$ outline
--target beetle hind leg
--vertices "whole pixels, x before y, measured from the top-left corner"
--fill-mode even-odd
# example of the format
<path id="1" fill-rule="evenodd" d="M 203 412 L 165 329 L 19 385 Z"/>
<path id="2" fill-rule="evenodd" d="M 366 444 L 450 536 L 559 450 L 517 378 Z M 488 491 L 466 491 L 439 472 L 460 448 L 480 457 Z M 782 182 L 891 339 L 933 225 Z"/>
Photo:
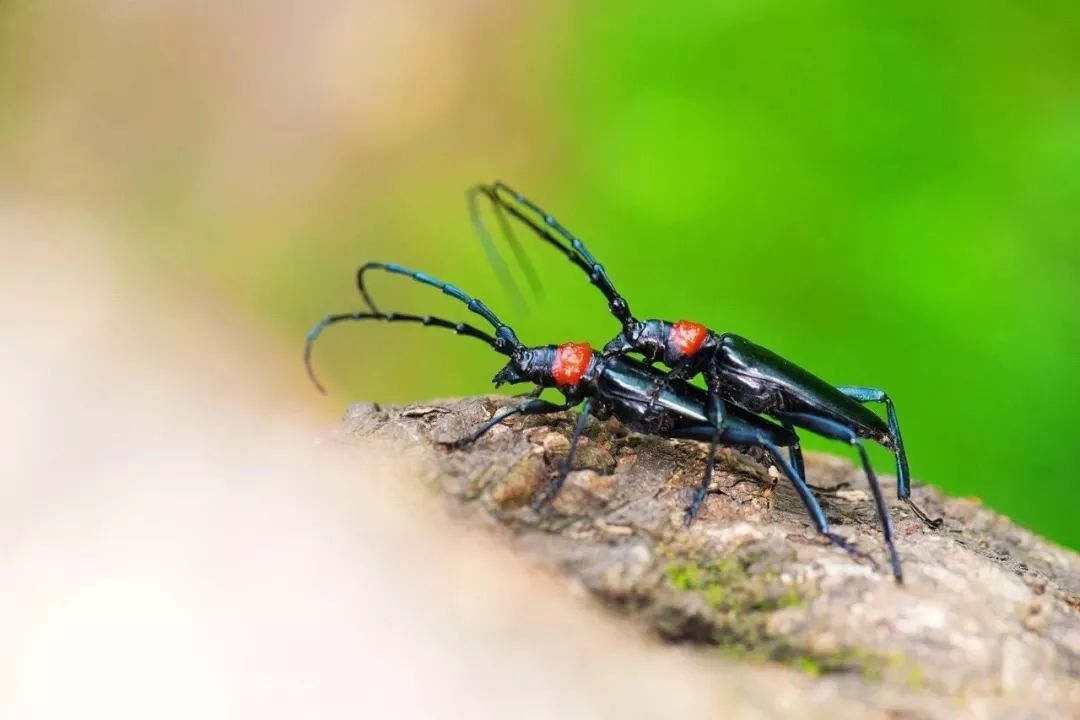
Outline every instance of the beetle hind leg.
<path id="1" fill-rule="evenodd" d="M 858 435 L 851 429 L 830 419 L 813 414 L 790 412 L 792 413 L 774 413 L 783 422 L 788 422 L 816 433 L 828 438 L 848 443 L 858 451 L 863 468 L 874 499 L 877 513 L 880 521 L 894 576 L 898 583 L 903 583 L 903 578 L 900 561 L 894 542 L 894 535 L 891 518 L 888 511 L 888 507 L 864 445 Z"/>
<path id="2" fill-rule="evenodd" d="M 943 518 L 932 518 L 911 499 L 911 488 L 909 468 L 894 403 L 885 391 L 873 388 L 857 386 L 840 386 L 836 388 L 849 397 L 861 403 L 879 402 L 885 405 L 890 438 L 897 465 L 897 491 L 899 499 L 903 500 L 920 520 L 932 529 L 939 529 L 943 523 Z"/>
<path id="3" fill-rule="evenodd" d="M 715 452 L 718 441 L 728 444 L 734 441 L 761 447 L 793 485 L 819 534 L 832 544 L 843 550 L 856 560 L 865 560 L 876 569 L 878 565 L 870 556 L 854 547 L 841 537 L 830 530 L 824 511 L 803 478 L 774 443 L 762 435 L 754 432 L 733 432 L 740 437 L 718 435 L 715 425 L 702 425 L 674 429 L 664 434 L 670 437 L 710 442 L 709 460 L 705 476 L 684 516 L 685 525 L 690 525 L 707 493 L 711 480 Z"/>

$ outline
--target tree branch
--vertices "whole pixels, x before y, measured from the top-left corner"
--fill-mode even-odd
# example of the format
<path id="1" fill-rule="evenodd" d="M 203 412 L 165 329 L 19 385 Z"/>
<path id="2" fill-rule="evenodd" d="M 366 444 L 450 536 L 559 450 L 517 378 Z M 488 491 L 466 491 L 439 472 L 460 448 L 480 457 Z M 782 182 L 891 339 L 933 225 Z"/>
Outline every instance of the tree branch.
<path id="1" fill-rule="evenodd" d="M 467 450 L 447 453 L 433 446 L 469 433 L 509 399 L 490 397 L 382 409 L 372 405 L 352 405 L 334 439 L 341 443 L 390 442 L 415 452 L 430 466 L 430 485 L 446 496 L 463 521 L 480 520 L 497 526 L 520 552 L 584 586 L 600 601 L 662 641 L 691 643 L 762 667 L 779 663 L 834 683 L 841 693 L 869 709 L 948 718 L 961 711 L 980 717 L 1080 716 L 1080 556 L 1048 543 L 970 499 L 949 499 L 933 488 L 917 487 L 913 495 L 928 512 L 946 519 L 941 530 L 929 531 L 896 500 L 890 501 L 907 582 L 901 587 L 893 583 L 868 487 L 851 459 L 809 454 L 808 476 L 835 532 L 878 561 L 876 569 L 824 541 L 814 530 L 795 492 L 779 475 L 750 456 L 725 447 L 719 454 L 714 487 L 689 531 L 682 527 L 682 513 L 704 471 L 705 445 L 627 433 L 617 421 L 590 422 L 571 475 L 555 502 L 538 514 L 530 507 L 563 462 L 574 414 L 509 419 Z M 895 499 L 895 483 L 887 475 L 881 481 Z"/>

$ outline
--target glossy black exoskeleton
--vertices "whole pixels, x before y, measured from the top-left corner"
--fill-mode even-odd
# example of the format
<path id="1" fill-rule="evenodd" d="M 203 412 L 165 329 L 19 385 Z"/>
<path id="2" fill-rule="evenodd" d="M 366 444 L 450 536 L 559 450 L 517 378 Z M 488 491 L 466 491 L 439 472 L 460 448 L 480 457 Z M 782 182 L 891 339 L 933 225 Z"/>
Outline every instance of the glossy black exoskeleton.
<path id="1" fill-rule="evenodd" d="M 618 293 L 602 265 L 596 261 L 579 238 L 534 203 L 502 182 L 474 187 L 469 194 L 472 220 L 489 253 L 501 263 L 490 237 L 479 217 L 476 199 L 480 194 L 489 197 L 516 254 L 523 256 L 515 238 L 508 230 L 504 212 L 519 220 L 536 235 L 565 254 L 606 297 L 611 314 L 621 323 L 621 332 L 604 347 L 604 357 L 638 353 L 651 363 L 665 363 L 671 370 L 650 393 L 656 393 L 667 383 L 703 375 L 711 402 L 720 404 L 722 410 L 714 415 L 722 425 L 733 406 L 755 413 L 769 414 L 788 426 L 800 427 L 829 438 L 847 443 L 857 449 L 878 509 L 896 577 L 901 580 L 899 560 L 894 547 L 892 524 L 871 464 L 860 439 L 869 439 L 884 446 L 896 456 L 898 495 L 924 523 L 935 529 L 942 521 L 932 519 L 912 501 L 908 463 L 893 401 L 884 391 L 868 387 L 835 386 L 777 354 L 733 333 L 717 333 L 693 321 L 639 320 L 632 313 L 625 298 Z M 886 421 L 863 405 L 872 401 L 885 404 Z M 804 468 L 797 445 L 791 455 L 796 470 L 802 475 Z"/>
<path id="2" fill-rule="evenodd" d="M 444 328 L 459 334 L 477 338 L 510 359 L 493 378 L 494 385 L 532 383 L 540 389 L 551 388 L 564 395 L 563 404 L 547 402 L 534 394 L 517 405 L 502 410 L 470 434 L 444 446 L 448 449 L 460 449 L 470 445 L 503 420 L 514 415 L 552 414 L 580 405 L 581 411 L 571 437 L 568 454 L 558 474 L 534 505 L 539 510 L 557 494 L 572 466 L 574 455 L 589 414 L 599 418 L 616 417 L 632 430 L 666 437 L 695 440 L 710 443 L 704 476 L 683 518 L 688 525 L 692 521 L 710 486 L 718 444 L 761 446 L 795 488 L 819 532 L 831 542 L 858 557 L 864 557 L 831 531 L 821 508 L 804 479 L 779 449 L 797 444 L 795 432 L 736 406 L 725 410 L 722 423 L 716 414 L 722 411 L 712 395 L 678 378 L 667 383 L 663 373 L 645 363 L 616 354 L 603 357 L 584 342 L 530 347 L 523 345 L 511 328 L 500 320 L 488 307 L 456 287 L 428 275 L 395 264 L 367 263 L 358 270 L 358 278 L 370 311 L 327 316 L 310 331 L 305 349 L 305 363 L 312 380 L 321 391 L 310 362 L 313 343 L 326 326 L 345 321 L 405 322 Z M 371 269 L 401 275 L 436 288 L 458 300 L 494 327 L 493 335 L 465 323 L 430 316 L 382 312 L 373 303 L 363 284 L 363 274 Z"/>

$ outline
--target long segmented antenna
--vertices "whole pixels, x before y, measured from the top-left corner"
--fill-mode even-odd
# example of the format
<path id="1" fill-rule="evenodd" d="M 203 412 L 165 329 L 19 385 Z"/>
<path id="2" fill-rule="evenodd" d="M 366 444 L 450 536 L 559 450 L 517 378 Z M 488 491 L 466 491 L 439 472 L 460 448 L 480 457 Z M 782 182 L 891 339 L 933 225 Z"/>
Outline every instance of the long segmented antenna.
<path id="1" fill-rule="evenodd" d="M 581 240 L 574 235 L 551 215 L 503 182 L 497 181 L 490 185 L 477 185 L 470 192 L 470 198 L 479 193 L 486 195 L 496 208 L 501 208 L 524 224 L 538 237 L 559 250 L 588 276 L 591 283 L 599 289 L 608 301 L 610 310 L 625 328 L 636 322 L 625 299 L 618 293 L 602 265 L 595 260 Z M 475 209 L 475 204 L 471 204 L 470 208 L 482 242 L 490 246 L 490 234 L 483 228 Z M 517 205 L 540 217 L 555 234 L 524 213 Z M 504 198 L 501 193 L 511 196 L 516 205 Z M 523 254 L 515 250 L 520 260 Z"/>
<path id="2" fill-rule="evenodd" d="M 508 240 L 512 250 L 527 279 L 534 294 L 538 296 L 542 294 L 542 286 L 536 271 L 520 243 L 518 241 L 507 218 L 502 203 L 494 203 L 493 208 L 504 235 Z"/>
<path id="3" fill-rule="evenodd" d="M 488 230 L 481 219 L 477 201 L 477 188 L 471 188 L 465 193 L 469 211 L 470 221 L 498 278 L 515 306 L 522 310 L 528 309 L 523 295 L 517 283 L 512 276 L 504 259 L 497 249 Z M 516 237 L 499 203 L 492 203 L 493 210 L 516 258 L 525 271 L 534 295 L 539 295 L 541 291 L 539 280 L 533 268 Z"/>
<path id="4" fill-rule="evenodd" d="M 471 223 L 500 279 L 507 290 L 519 304 L 525 305 L 517 284 L 510 275 L 507 265 L 495 246 L 491 236 L 481 218 L 477 200 L 481 194 L 486 194 L 484 186 L 475 186 L 467 191 L 466 195 Z M 527 279 L 534 296 L 542 295 L 542 285 L 535 269 L 517 238 L 509 221 L 502 203 L 493 200 L 491 206 L 502 232 Z"/>
<path id="5" fill-rule="evenodd" d="M 472 326 L 462 322 L 457 323 L 429 315 L 424 316 L 396 313 L 383 313 L 377 312 L 360 312 L 329 315 L 314 326 L 307 336 L 304 353 L 304 361 L 308 376 L 319 391 L 325 395 L 325 389 L 316 377 L 311 361 L 312 348 L 315 341 L 324 329 L 330 325 L 345 321 L 353 321 L 376 320 L 390 323 L 397 322 L 407 322 L 448 329 L 459 335 L 477 338 L 498 351 L 503 352 L 500 348 L 498 339 Z"/>
<path id="6" fill-rule="evenodd" d="M 368 270 L 379 270 L 404 276 L 416 281 L 436 288 L 465 304 L 470 311 L 482 317 L 495 328 L 494 341 L 497 345 L 496 350 L 505 354 L 509 354 L 516 349 L 520 348 L 521 344 L 510 326 L 501 321 L 483 302 L 472 297 L 457 287 L 426 274 L 393 263 L 367 262 L 357 270 L 357 285 L 360 293 L 368 307 L 374 312 L 379 312 L 366 288 L 363 277 Z"/>

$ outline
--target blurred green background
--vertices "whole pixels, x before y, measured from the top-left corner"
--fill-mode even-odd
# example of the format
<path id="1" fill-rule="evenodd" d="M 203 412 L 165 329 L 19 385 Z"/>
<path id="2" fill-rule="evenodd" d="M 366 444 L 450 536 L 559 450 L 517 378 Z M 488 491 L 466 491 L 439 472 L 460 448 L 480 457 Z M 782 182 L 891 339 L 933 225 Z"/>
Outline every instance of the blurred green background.
<path id="1" fill-rule="evenodd" d="M 497 282 L 466 220 L 464 190 L 478 180 L 506 179 L 540 202 L 586 240 L 641 317 L 690 318 L 750 337 L 837 383 L 879 386 L 896 398 L 915 476 L 954 493 L 972 495 L 1061 543 L 1079 548 L 1076 413 L 1080 244 L 1080 6 L 1073 2 L 912 2 L 896 5 L 855 2 L 572 3 L 420 2 L 402 3 L 104 2 L 6 3 L 0 6 L 0 176 L 8 201 L 75 211 L 102 228 L 101 248 L 154 292 L 167 283 L 223 321 L 273 334 L 296 371 L 282 385 L 303 387 L 299 354 L 307 328 L 326 312 L 360 309 L 352 284 L 355 266 L 368 259 L 395 261 L 432 272 L 479 295 L 514 324 L 525 342 L 606 341 L 617 329 L 596 292 L 561 258 L 535 244 L 531 257 L 544 274 L 546 295 L 527 313 L 516 310 Z M 418 328 L 353 326 L 326 333 L 315 356 L 335 398 L 309 397 L 336 413 L 346 400 L 400 401 L 483 392 L 500 362 L 482 346 Z M 378 277 L 377 291 L 386 305 L 462 316 L 460 308 L 421 287 Z M 891 473 L 887 454 L 874 459 Z"/>

